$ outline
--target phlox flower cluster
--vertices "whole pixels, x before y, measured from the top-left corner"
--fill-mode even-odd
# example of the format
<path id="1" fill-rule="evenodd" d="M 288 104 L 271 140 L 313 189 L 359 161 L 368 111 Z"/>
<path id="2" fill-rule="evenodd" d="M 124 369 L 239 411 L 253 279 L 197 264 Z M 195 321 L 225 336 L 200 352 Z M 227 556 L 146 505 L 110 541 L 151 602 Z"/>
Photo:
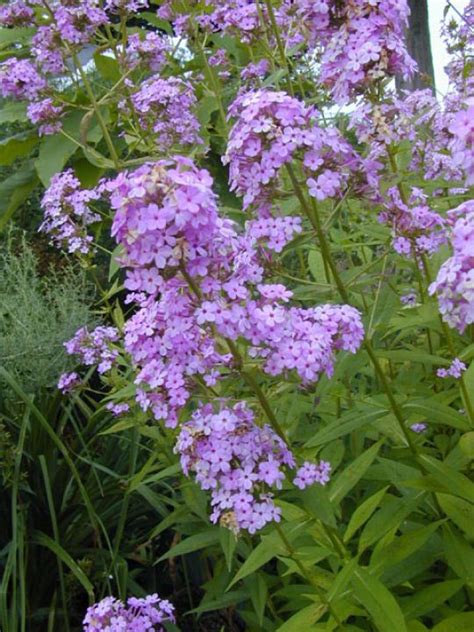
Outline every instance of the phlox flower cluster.
<path id="1" fill-rule="evenodd" d="M 431 295 L 437 295 L 439 308 L 443 318 L 450 326 L 457 329 L 462 333 L 469 324 L 474 323 L 474 201 L 464 203 L 459 207 L 450 212 L 453 224 L 450 235 L 450 242 L 454 254 L 441 266 L 436 279 L 430 286 L 429 291 Z"/>
<path id="2" fill-rule="evenodd" d="M 87 254 L 90 250 L 93 237 L 87 234 L 87 226 L 99 220 L 100 216 L 92 211 L 88 205 L 99 198 L 99 193 L 92 189 L 83 189 L 73 170 L 69 169 L 63 172 L 54 175 L 41 201 L 41 206 L 43 213 L 43 221 L 39 229 L 48 234 L 53 244 L 71 253 Z"/>
<path id="3" fill-rule="evenodd" d="M 130 410 L 130 405 L 124 402 L 122 403 L 108 402 L 105 407 L 108 410 L 115 416 L 120 416 L 124 414 Z"/>
<path id="4" fill-rule="evenodd" d="M 454 164 L 462 169 L 466 175 L 466 184 L 470 185 L 474 184 L 474 96 L 468 100 L 467 107 L 460 110 L 450 125 L 449 130 L 453 135 L 453 139 L 450 148 Z"/>
<path id="5" fill-rule="evenodd" d="M 88 608 L 83 621 L 83 632 L 164 632 L 164 622 L 175 622 L 173 605 L 167 600 L 162 599 L 155 593 L 142 598 L 129 597 L 126 605 L 121 601 L 111 596 L 105 598 Z"/>
<path id="6" fill-rule="evenodd" d="M 412 194 L 407 204 L 403 201 L 397 188 L 392 188 L 387 191 L 387 198 L 384 209 L 379 215 L 379 221 L 391 226 L 393 239 L 392 244 L 396 252 L 401 255 L 424 254 L 430 255 L 437 251 L 442 244 L 446 242 L 445 221 L 438 213 L 432 210 L 427 206 L 423 192 L 417 189 L 412 190 Z"/>
<path id="7" fill-rule="evenodd" d="M 140 33 L 134 33 L 129 36 L 126 50 L 127 66 L 134 67 L 139 64 L 150 69 L 154 72 L 158 72 L 166 63 L 166 56 L 170 51 L 170 45 L 167 38 L 154 32 L 147 32 L 143 38 Z"/>
<path id="8" fill-rule="evenodd" d="M 400 296 L 400 300 L 403 305 L 408 308 L 411 308 L 416 306 L 418 299 L 417 293 L 413 290 L 411 290 L 405 294 Z"/>
<path id="9" fill-rule="evenodd" d="M 79 385 L 81 380 L 79 375 L 77 372 L 73 371 L 74 372 L 64 373 L 60 376 L 57 384 L 57 388 L 63 393 L 68 393 L 72 391 Z"/>
<path id="10" fill-rule="evenodd" d="M 191 84 L 176 77 L 162 78 L 158 75 L 154 75 L 141 84 L 138 90 L 131 95 L 131 100 L 140 122 L 141 129 L 152 136 L 161 151 L 167 151 L 174 145 L 188 145 L 201 142 L 199 135 L 200 124 L 193 111 L 196 102 L 196 98 Z M 124 100 L 120 105 L 122 112 L 128 113 L 128 103 Z"/>
<path id="11" fill-rule="evenodd" d="M 15 0 L 15 1 L 5 4 L 0 7 L 0 23 L 4 26 L 27 26 L 31 24 L 34 16 L 33 10 L 21 0 Z"/>
<path id="12" fill-rule="evenodd" d="M 192 31 L 196 22 L 204 30 L 226 34 L 246 43 L 253 43 L 265 37 L 270 46 L 277 46 L 277 36 L 273 29 L 273 17 L 279 31 L 279 37 L 287 50 L 299 46 L 301 54 L 319 55 L 321 79 L 331 90 L 337 101 L 343 103 L 362 90 L 368 88 L 381 79 L 398 74 L 408 77 L 414 72 L 415 64 L 408 54 L 404 43 L 404 30 L 407 26 L 409 10 L 406 0 L 351 0 L 347 2 L 336 0 L 284 0 L 273 7 L 271 15 L 265 3 L 251 0 L 206 0 L 193 16 L 179 14 L 175 3 L 169 0 L 160 6 L 159 15 L 165 19 L 173 21 L 180 34 Z"/>
<path id="13" fill-rule="evenodd" d="M 117 342 L 119 338 L 119 334 L 116 328 L 107 326 L 98 326 L 94 330 L 90 331 L 85 327 L 80 328 L 76 333 L 73 338 L 65 343 L 66 350 L 69 355 L 77 355 L 82 364 L 89 366 L 98 364 L 98 371 L 102 374 L 110 370 L 118 355 L 118 349 L 114 347 L 113 343 Z"/>
<path id="14" fill-rule="evenodd" d="M 148 5 L 147 1 L 126 2 L 110 0 L 104 4 L 96 0 L 82 0 L 76 3 L 65 0 L 52 0 L 46 7 L 37 2 L 35 12 L 21 0 L 15 0 L 0 8 L 0 24 L 7 26 L 35 26 L 35 33 L 32 39 L 30 60 L 13 57 L 0 64 L 0 96 L 29 101 L 27 115 L 32 123 L 39 126 L 39 133 L 43 135 L 57 133 L 61 128 L 61 117 L 63 110 L 54 98 L 54 92 L 61 89 L 55 78 L 71 71 L 71 63 L 76 64 L 87 44 L 93 45 L 101 28 L 112 23 L 111 13 L 129 14 Z M 193 142 L 199 128 L 194 118 L 188 111 L 194 97 L 188 85 L 183 86 L 178 97 L 169 83 L 142 86 L 143 102 L 139 93 L 137 99 L 142 108 L 141 113 L 145 119 L 146 99 L 153 110 L 151 90 L 164 90 L 162 107 L 167 111 L 161 113 L 176 119 L 178 128 L 174 136 L 183 137 L 184 142 Z M 138 34 L 131 34 L 125 50 L 120 60 L 124 62 L 126 72 L 141 64 L 145 70 L 160 71 L 166 60 L 166 53 L 169 49 L 168 39 L 155 33 L 149 33 L 143 38 Z M 155 132 L 167 136 L 161 141 L 165 145 L 169 142 L 170 124 L 163 130 L 157 122 Z M 158 115 L 159 105 L 156 101 L 154 107 L 156 111 L 150 113 L 148 118 Z"/>
<path id="15" fill-rule="evenodd" d="M 253 204 L 261 206 L 269 201 L 278 183 L 278 175 L 282 166 L 290 164 L 297 156 L 301 157 L 307 176 L 311 195 L 319 199 L 334 197 L 343 187 L 351 170 L 358 164 L 357 157 L 350 146 L 335 128 L 322 129 L 316 123 L 316 111 L 299 100 L 285 93 L 268 90 L 254 90 L 238 96 L 229 109 L 229 116 L 237 118 L 229 134 L 227 151 L 223 159 L 224 164 L 229 164 L 231 189 L 243 197 L 244 209 Z"/>
<path id="16" fill-rule="evenodd" d="M 55 28 L 59 33 L 62 40 L 71 45 L 87 44 L 93 37 L 98 28 L 109 22 L 106 13 L 98 4 L 95 0 L 81 0 L 81 2 L 72 4 L 64 3 L 58 3 L 53 6 L 53 11 Z"/>
<path id="17" fill-rule="evenodd" d="M 154 416 L 172 426 L 176 424 L 179 411 L 189 398 L 193 376 L 200 376 L 210 386 L 236 362 L 229 341 L 241 338 L 247 342 L 251 356 L 261 360 L 264 371 L 273 376 L 293 372 L 306 384 L 316 381 L 324 371 L 331 376 L 336 351 L 340 349 L 353 352 L 360 346 L 363 336 L 360 314 L 353 307 L 328 305 L 307 309 L 286 306 L 293 294 L 281 284 L 264 283 L 264 265 L 273 250 L 280 251 L 301 228 L 299 219 L 270 217 L 249 221 L 243 233 L 239 233 L 233 223 L 219 217 L 211 179 L 207 171 L 197 169 L 190 160 L 178 157 L 173 160 L 144 165 L 133 173 L 122 174 L 104 186 L 115 212 L 112 233 L 126 251 L 120 262 L 128 269 L 125 285 L 131 292 L 128 300 L 138 302 L 139 310 L 125 323 L 125 347 L 137 369 L 138 402 L 145 409 L 151 408 Z"/>
<path id="18" fill-rule="evenodd" d="M 196 480 L 203 490 L 211 490 L 212 522 L 219 522 L 237 533 L 242 529 L 254 533 L 273 520 L 279 521 L 281 511 L 274 505 L 272 488 L 280 489 L 285 476 L 282 467 L 295 467 L 294 458 L 282 439 L 267 425 L 260 427 L 255 424 L 253 413 L 243 401 L 230 408 L 222 405 L 216 413 L 210 404 L 199 407 L 193 414 L 190 420 L 182 425 L 175 449 L 179 453 L 183 471 L 187 475 L 191 472 L 196 473 Z"/>
<path id="19" fill-rule="evenodd" d="M 420 434 L 426 431 L 427 427 L 428 426 L 424 423 L 415 423 L 410 426 L 410 429 L 414 432 L 418 434 Z"/>
<path id="20" fill-rule="evenodd" d="M 377 166 L 377 177 L 373 178 L 372 197 L 379 200 L 380 178 L 383 173 L 382 169 L 387 158 L 387 153 L 393 152 L 393 147 L 399 145 L 404 157 L 408 157 L 407 172 L 422 173 L 425 180 L 442 179 L 458 183 L 466 179 L 465 169 L 469 161 L 464 164 L 456 156 L 456 140 L 450 129 L 464 104 L 458 93 L 449 93 L 442 103 L 436 99 L 431 90 L 417 90 L 400 97 L 390 93 L 383 102 L 372 103 L 364 100 L 351 112 L 349 128 L 354 130 L 359 142 L 365 145 L 368 160 Z M 434 196 L 442 194 L 443 189 L 433 191 Z"/>
<path id="21" fill-rule="evenodd" d="M 213 337 L 198 324 L 195 317 L 196 299 L 185 280 L 179 273 L 179 268 L 188 270 L 191 275 L 205 277 L 219 246 L 217 239 L 220 228 L 225 225 L 218 217 L 216 199 L 211 187 L 212 181 L 207 171 L 197 169 L 189 159 L 180 158 L 173 162 L 161 162 L 145 165 L 132 173 L 123 173 L 104 186 L 115 211 L 112 234 L 124 248 L 125 254 L 121 261 L 127 269 L 125 285 L 130 292 L 128 300 L 137 302 L 139 309 L 125 324 L 125 347 L 137 369 L 138 402 L 146 410 L 150 408 L 157 419 L 164 419 L 169 426 L 176 425 L 178 412 L 190 396 L 189 385 L 193 375 L 207 376 L 215 366 L 228 364 L 231 357 L 218 351 Z"/>
<path id="22" fill-rule="evenodd" d="M 316 483 L 321 485 L 325 485 L 330 481 L 331 464 L 325 461 L 321 461 L 317 464 L 305 461 L 301 467 L 297 470 L 296 476 L 293 482 L 298 488 L 303 489 Z"/>
<path id="23" fill-rule="evenodd" d="M 38 72 L 33 64 L 28 59 L 18 59 L 13 57 L 0 64 L 0 93 L 2 97 L 23 100 L 32 100 L 37 97 L 40 92 L 46 88 L 46 81 Z"/>
<path id="24" fill-rule="evenodd" d="M 63 111 L 63 107 L 54 105 L 53 99 L 48 97 L 40 101 L 35 101 L 29 104 L 27 110 L 27 116 L 32 123 L 38 125 L 38 129 L 39 135 L 49 135 L 60 131 L 62 124 L 60 118 Z"/>
<path id="25" fill-rule="evenodd" d="M 474 53 L 474 0 L 470 0 L 464 9 L 462 16 L 456 15 L 450 12 L 442 24 L 442 36 L 447 50 L 449 54 L 449 61 L 444 69 L 454 87 L 456 92 L 462 95 L 472 94 L 474 87 L 474 79 L 471 72 L 465 72 L 465 69 L 471 64 Z"/>
<path id="26" fill-rule="evenodd" d="M 447 369 L 441 368 L 437 370 L 437 376 L 443 378 L 452 377 L 457 379 L 461 377 L 463 372 L 466 370 L 466 366 L 464 362 L 462 362 L 459 358 L 455 358 Z"/>
<path id="27" fill-rule="evenodd" d="M 407 52 L 404 40 L 404 30 L 407 26 L 409 11 L 406 0 L 351 0 L 341 3 L 334 2 L 333 21 L 339 25 L 325 46 L 321 62 L 321 79 L 331 90 L 333 96 L 338 103 L 345 103 L 357 93 L 385 77 L 399 74 L 407 78 L 413 74 L 416 66 Z"/>

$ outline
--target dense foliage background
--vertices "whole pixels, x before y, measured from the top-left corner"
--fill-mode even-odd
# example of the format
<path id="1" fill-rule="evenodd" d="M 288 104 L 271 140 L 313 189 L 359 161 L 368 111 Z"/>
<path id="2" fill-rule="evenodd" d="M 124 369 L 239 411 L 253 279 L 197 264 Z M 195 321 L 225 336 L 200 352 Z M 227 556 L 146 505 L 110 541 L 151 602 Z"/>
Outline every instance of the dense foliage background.
<path id="1" fill-rule="evenodd" d="M 97 630 L 309 631 L 466 632 L 473 631 L 474 285 L 474 181 L 473 2 L 461 17 L 447 4 L 442 32 L 450 51 L 448 95 L 434 94 L 432 88 L 405 93 L 399 86 L 419 85 L 420 76 L 404 45 L 409 12 L 405 0 L 176 0 L 150 3 L 146 0 L 15 0 L 0 7 L 0 126 L 0 226 L 2 245 L 0 260 L 0 627 L 3 632 Z"/>

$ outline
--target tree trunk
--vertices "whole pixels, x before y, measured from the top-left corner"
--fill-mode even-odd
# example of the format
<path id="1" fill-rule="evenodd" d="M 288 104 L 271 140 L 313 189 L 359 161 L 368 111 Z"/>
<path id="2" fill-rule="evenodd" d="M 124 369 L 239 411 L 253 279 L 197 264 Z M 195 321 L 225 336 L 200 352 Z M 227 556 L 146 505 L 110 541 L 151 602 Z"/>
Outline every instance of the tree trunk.
<path id="1" fill-rule="evenodd" d="M 435 81 L 431 47 L 428 12 L 427 0 L 407 0 L 411 11 L 409 22 L 409 27 L 406 34 L 407 48 L 409 53 L 418 65 L 418 70 L 411 80 L 405 81 L 400 77 L 397 77 L 396 82 L 398 90 L 405 89 L 411 90 L 422 89 L 429 87 L 435 92 Z"/>

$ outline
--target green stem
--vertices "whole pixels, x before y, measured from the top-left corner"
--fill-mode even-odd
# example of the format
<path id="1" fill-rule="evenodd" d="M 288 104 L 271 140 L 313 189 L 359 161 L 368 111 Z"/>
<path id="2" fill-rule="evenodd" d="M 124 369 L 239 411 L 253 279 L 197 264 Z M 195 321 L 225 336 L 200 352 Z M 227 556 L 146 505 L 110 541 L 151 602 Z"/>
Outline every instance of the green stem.
<path id="1" fill-rule="evenodd" d="M 301 188 L 291 165 L 287 165 L 287 169 L 294 189 L 304 211 L 312 225 L 317 235 L 322 255 L 327 261 L 337 288 L 342 299 L 346 303 L 350 303 L 349 295 L 341 278 L 334 260 L 319 217 L 319 213 L 316 205 L 313 201 L 312 209 L 307 201 Z M 370 340 L 366 337 L 363 343 L 384 390 L 402 433 L 412 453 L 418 457 L 418 451 L 405 424 L 403 414 L 401 408 L 396 400 L 391 387 L 374 351 Z"/>
<path id="2" fill-rule="evenodd" d="M 277 46 L 282 66 L 285 68 L 287 75 L 287 79 L 286 81 L 288 88 L 289 93 L 294 97 L 295 96 L 291 80 L 290 70 L 287 58 L 279 31 L 274 12 L 271 0 L 264 0 L 265 5 L 267 9 L 271 26 L 277 43 Z"/>
<path id="3" fill-rule="evenodd" d="M 101 112 L 90 83 L 84 70 L 76 54 L 71 49 L 70 52 L 75 65 L 80 75 L 91 103 L 104 136 L 104 138 L 115 166 L 118 170 L 120 167 L 120 161 L 106 124 Z"/>

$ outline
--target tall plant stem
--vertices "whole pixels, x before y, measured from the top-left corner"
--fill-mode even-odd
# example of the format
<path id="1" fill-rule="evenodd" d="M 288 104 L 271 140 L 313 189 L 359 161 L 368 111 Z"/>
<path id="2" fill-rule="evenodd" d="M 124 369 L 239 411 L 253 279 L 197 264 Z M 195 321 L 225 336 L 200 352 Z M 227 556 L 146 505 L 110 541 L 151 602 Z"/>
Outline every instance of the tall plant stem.
<path id="1" fill-rule="evenodd" d="M 294 92 L 293 87 L 291 81 L 291 76 L 287 58 L 276 20 L 275 15 L 272 4 L 272 0 L 264 0 L 264 3 L 267 9 L 271 26 L 276 40 L 278 51 L 282 65 L 285 69 L 287 74 L 287 78 L 286 83 L 287 84 L 289 93 L 294 97 Z"/>
<path id="2" fill-rule="evenodd" d="M 287 170 L 295 192 L 304 212 L 308 218 L 316 233 L 319 243 L 323 259 L 326 260 L 329 267 L 342 300 L 347 303 L 350 303 L 349 295 L 343 281 L 340 276 L 323 229 L 316 204 L 310 205 L 306 199 L 291 165 L 287 165 Z M 392 409 L 401 431 L 412 453 L 418 457 L 418 451 L 405 425 L 404 416 L 400 407 L 395 397 L 391 386 L 382 368 L 373 348 L 371 341 L 366 337 L 363 344 L 371 361 Z"/>
<path id="3" fill-rule="evenodd" d="M 83 82 L 85 88 L 102 131 L 111 157 L 114 164 L 117 169 L 121 168 L 120 161 L 113 142 L 97 101 L 88 78 L 76 54 L 72 51 L 70 51 L 73 60 Z"/>

